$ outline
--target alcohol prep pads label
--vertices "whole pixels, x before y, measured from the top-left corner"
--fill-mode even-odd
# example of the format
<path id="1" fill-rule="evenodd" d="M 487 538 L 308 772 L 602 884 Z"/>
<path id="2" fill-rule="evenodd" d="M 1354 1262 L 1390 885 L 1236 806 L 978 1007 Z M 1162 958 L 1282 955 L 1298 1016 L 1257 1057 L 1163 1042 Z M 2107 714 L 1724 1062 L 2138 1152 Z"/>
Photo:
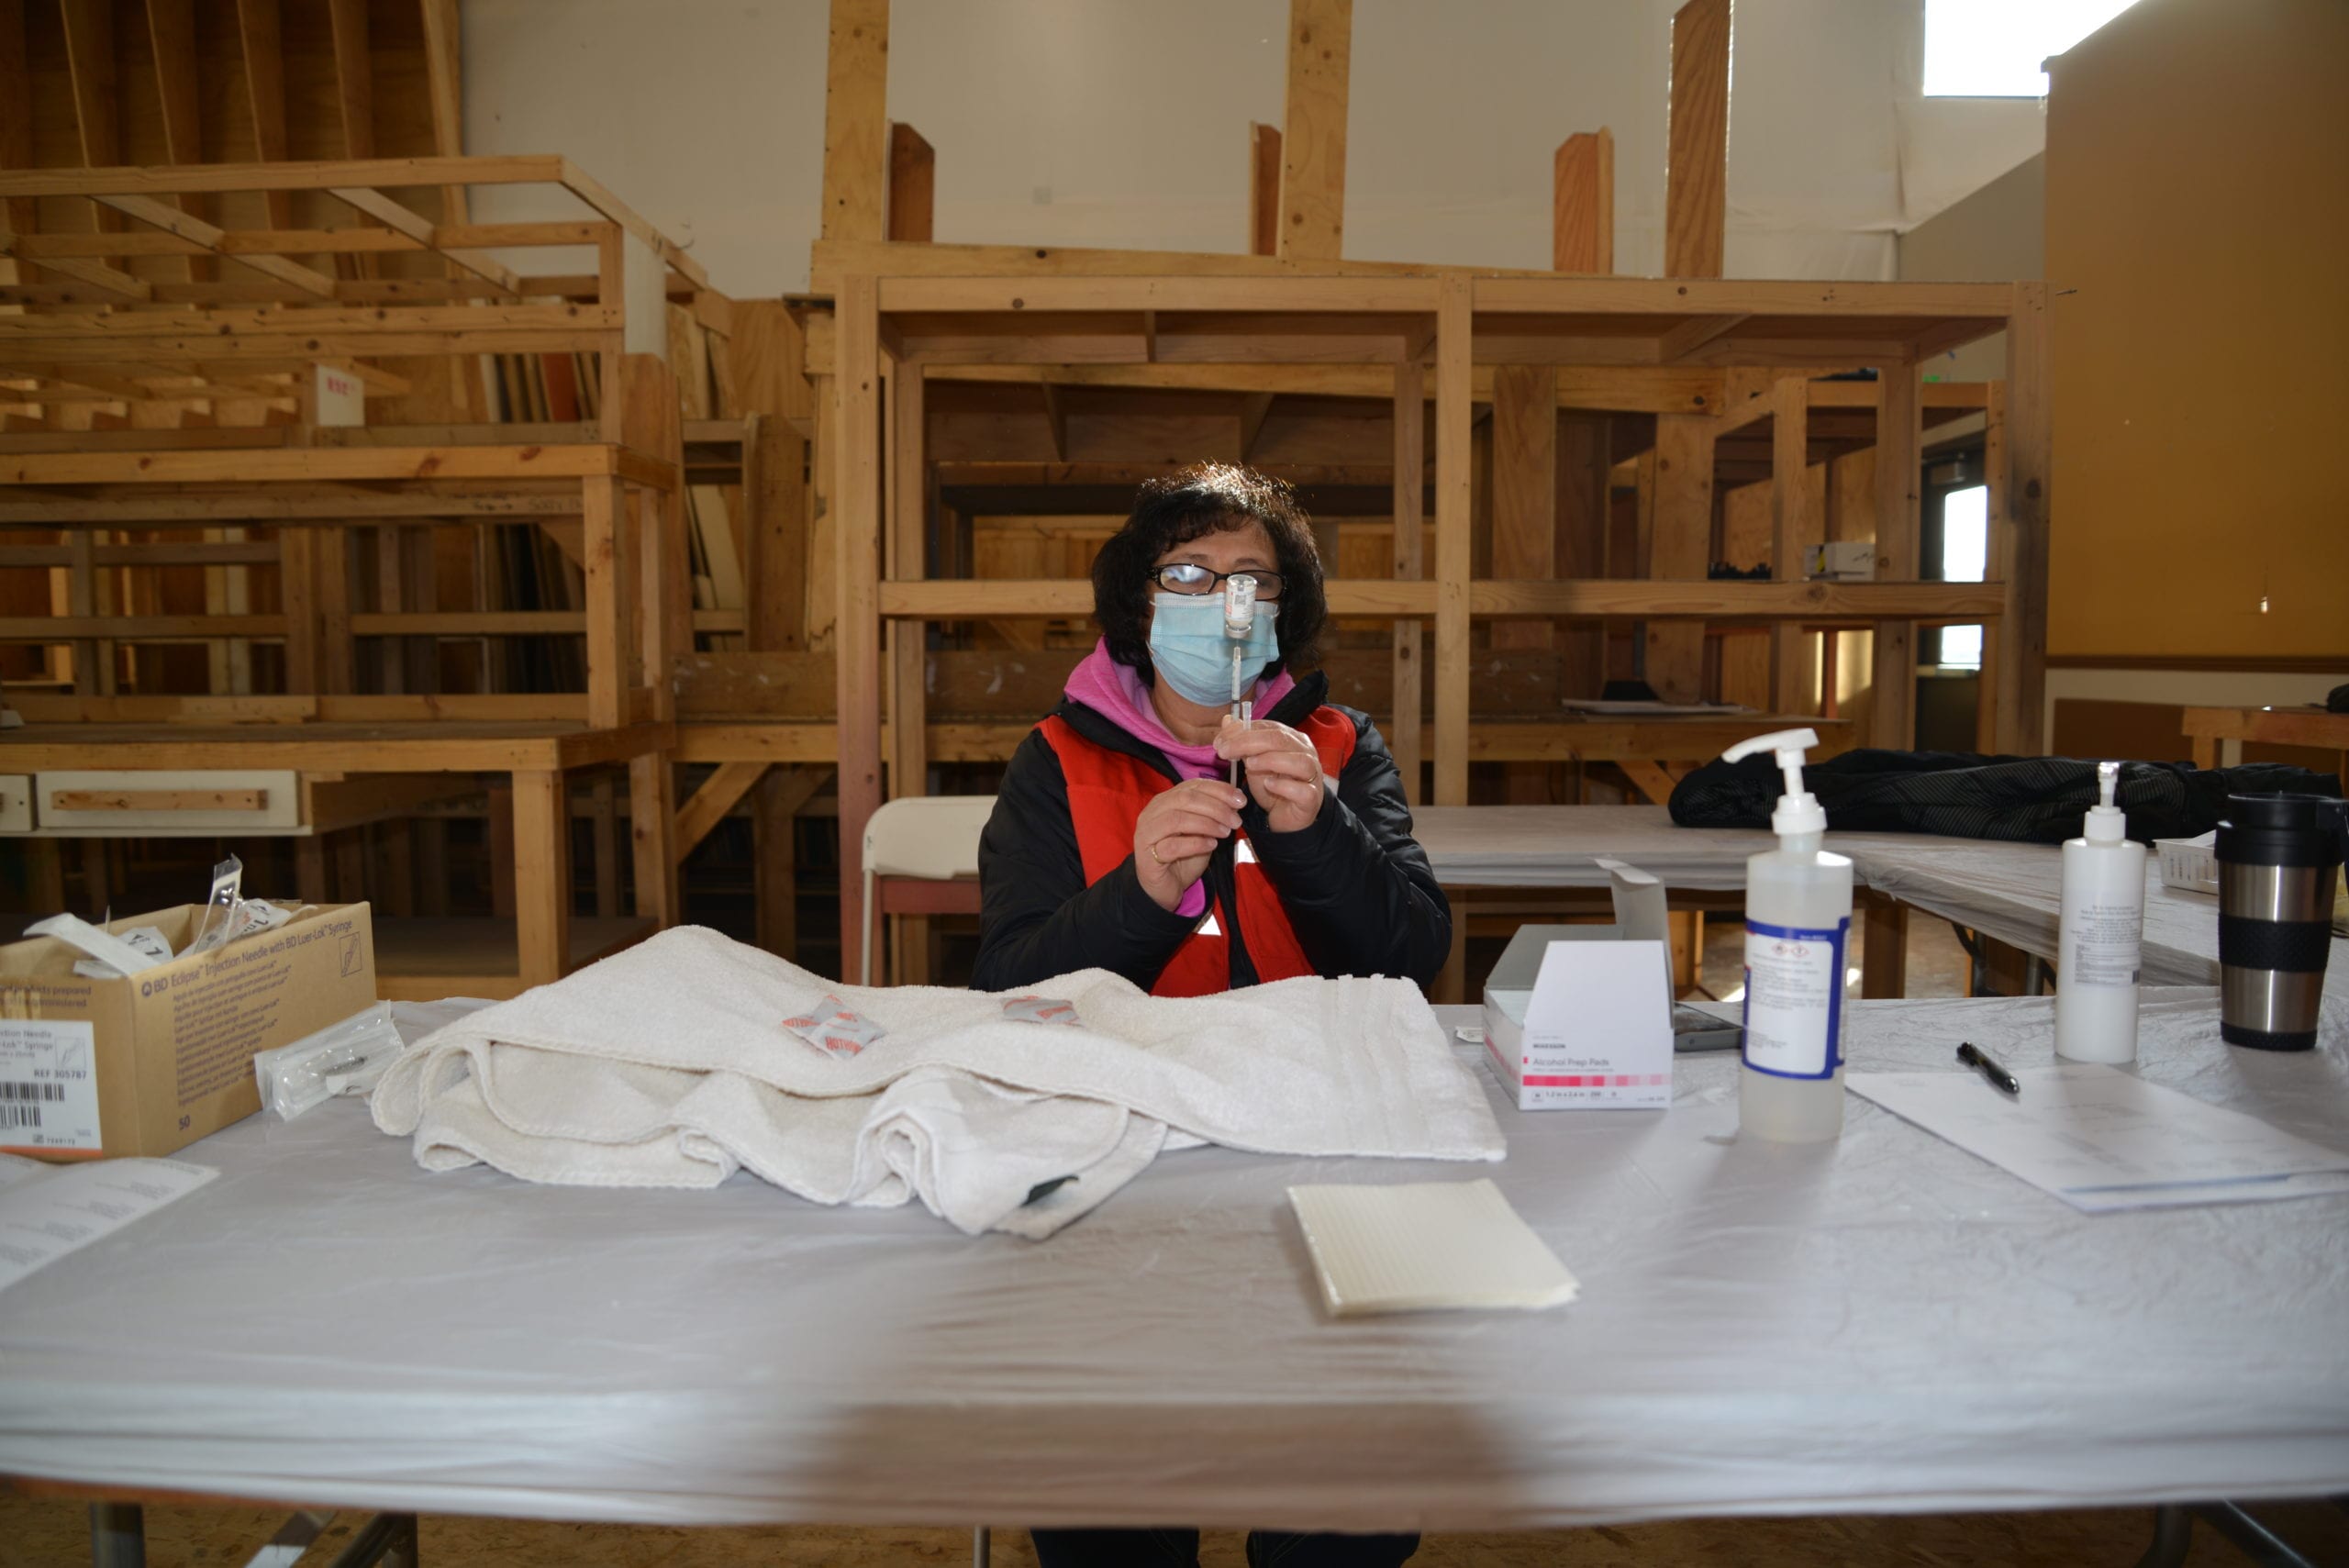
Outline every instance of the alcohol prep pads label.
<path id="1" fill-rule="evenodd" d="M 1849 927 L 1848 917 L 1832 929 L 1802 929 L 1746 921 L 1743 1057 L 1748 1067 L 1776 1075 L 1809 1079 L 1827 1079 L 1840 1064 L 1840 1019 Z"/>
<path id="2" fill-rule="evenodd" d="M 97 1151 L 102 1148 L 93 1023 L 85 1020 L 0 1019 L 0 1147 Z"/>

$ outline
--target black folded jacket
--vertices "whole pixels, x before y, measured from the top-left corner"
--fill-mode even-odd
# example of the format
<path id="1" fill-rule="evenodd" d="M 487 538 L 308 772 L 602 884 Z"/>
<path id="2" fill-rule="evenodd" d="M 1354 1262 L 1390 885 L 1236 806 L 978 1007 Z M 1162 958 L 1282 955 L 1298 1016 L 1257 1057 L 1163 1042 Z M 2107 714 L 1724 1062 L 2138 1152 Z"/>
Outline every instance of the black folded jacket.
<path id="1" fill-rule="evenodd" d="M 1860 749 L 1806 766 L 1805 782 L 1823 806 L 1831 830 L 1913 831 L 1986 840 L 2055 844 L 2081 834 L 2084 813 L 2099 798 L 2095 761 Z M 2288 792 L 2338 797 L 2341 789 L 2333 776 L 2286 764 L 2256 763 L 2202 770 L 2187 763 L 2122 762 L 2119 795 L 2132 839 L 2189 838 L 2212 830 L 2226 814 L 2226 797 L 2234 794 Z M 1784 784 L 1775 759 L 1765 752 L 1734 763 L 1716 761 L 1689 774 L 1673 790 L 1668 807 L 1675 823 L 1691 827 L 1765 828 Z"/>

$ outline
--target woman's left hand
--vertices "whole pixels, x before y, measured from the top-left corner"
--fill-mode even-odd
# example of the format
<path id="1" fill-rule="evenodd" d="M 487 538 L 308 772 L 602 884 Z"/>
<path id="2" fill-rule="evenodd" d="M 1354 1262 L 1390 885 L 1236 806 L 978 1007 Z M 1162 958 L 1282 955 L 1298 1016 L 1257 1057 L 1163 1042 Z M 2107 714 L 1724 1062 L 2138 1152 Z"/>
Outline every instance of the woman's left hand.
<path id="1" fill-rule="evenodd" d="M 1242 720 L 1227 717 L 1216 739 L 1218 757 L 1244 762 L 1247 788 L 1267 815 L 1272 832 L 1295 832 L 1310 825 L 1319 814 L 1326 788 L 1319 757 L 1309 740 L 1293 728 L 1270 720 Z"/>

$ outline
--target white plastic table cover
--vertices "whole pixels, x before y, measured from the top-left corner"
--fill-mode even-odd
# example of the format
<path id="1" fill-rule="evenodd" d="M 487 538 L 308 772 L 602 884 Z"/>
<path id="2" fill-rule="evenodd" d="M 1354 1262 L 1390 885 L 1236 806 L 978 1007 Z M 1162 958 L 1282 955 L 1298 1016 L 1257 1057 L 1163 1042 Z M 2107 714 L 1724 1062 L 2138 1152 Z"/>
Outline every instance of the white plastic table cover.
<path id="1" fill-rule="evenodd" d="M 347 1100 L 287 1124 L 252 1118 L 184 1151 L 223 1173 L 187 1199 L 0 1293 L 0 1472 L 321 1505 L 655 1522 L 791 1521 L 1508 1529 L 1706 1514 L 1980 1509 L 2349 1490 L 2349 1196 L 2090 1218 L 1853 1096 L 1841 1141 L 1804 1148 L 1737 1140 L 1733 1058 L 1683 1058 L 1671 1111 L 1499 1112 L 1513 1148 L 1488 1174 L 1584 1284 L 1581 1301 L 1560 1310 L 1331 1320 L 1322 1308 L 1284 1190 L 1292 1183 L 1466 1180 L 1453 1166 L 1255 1158 L 1212 1148 L 1167 1155 L 1099 1211 L 1047 1242 L 960 1235 L 920 1211 L 818 1209 L 742 1175 L 708 1193 L 535 1187 L 482 1170 L 429 1175 Z M 2221 1046 L 2210 990 L 2149 995 L 2143 1038 L 2147 1075 L 2335 1145 L 2349 1142 L 2349 1044 L 2281 1056 Z M 1961 1037 L 2022 1065 L 2051 1059 L 2048 1000 L 1857 1004 L 1847 1038 L 1862 1066 L 1944 1064 Z"/>
<path id="2" fill-rule="evenodd" d="M 1778 847 L 1776 836 L 1765 829 L 1693 828 L 1674 825 L 1666 808 L 1653 806 L 1472 806 L 1416 807 L 1413 830 L 1440 882 L 1449 885 L 1565 887 L 1604 887 L 1609 876 L 1595 862 L 1602 856 L 1622 860 L 1655 875 L 1669 886 L 1705 891 L 1742 890 L 1748 856 Z M 1981 847 L 1978 840 L 1924 835 L 1834 832 L 1827 836 L 1827 848 L 1855 859 L 1882 851 L 1919 855 Z"/>
<path id="3" fill-rule="evenodd" d="M 2028 952 L 2055 958 L 2061 911 L 2061 851 L 2056 847 L 2001 842 L 1971 842 L 1951 850 L 1936 839 L 1933 849 L 1903 854 L 1898 847 L 1866 846 L 1854 862 L 1869 886 L 1930 913 L 1957 921 Z M 2141 964 L 2143 980 L 2151 984 L 2212 984 L 2219 979 L 2217 896 L 2164 886 L 2154 857 L 2148 855 Z M 2327 966 L 2325 1012 L 2333 1022 L 2349 1014 L 2349 940 L 2334 939 Z"/>
<path id="4" fill-rule="evenodd" d="M 1747 856 L 1775 847 L 1775 836 L 1764 830 L 1680 828 L 1659 806 L 1479 806 L 1418 808 L 1414 828 L 1440 881 L 1451 885 L 1582 887 L 1607 884 L 1598 856 L 1625 860 L 1675 887 L 1714 892 L 1742 889 Z M 1825 847 L 1854 858 L 1856 883 L 2043 958 L 2055 957 L 2061 902 L 2061 853 L 2052 846 L 1887 832 L 1829 832 Z M 2217 900 L 2211 895 L 2166 888 L 2149 855 L 2143 959 L 2146 984 L 2203 985 L 2217 982 Z M 2336 940 L 2327 972 L 2325 1010 L 2331 1018 L 2349 1014 L 2349 941 Z"/>

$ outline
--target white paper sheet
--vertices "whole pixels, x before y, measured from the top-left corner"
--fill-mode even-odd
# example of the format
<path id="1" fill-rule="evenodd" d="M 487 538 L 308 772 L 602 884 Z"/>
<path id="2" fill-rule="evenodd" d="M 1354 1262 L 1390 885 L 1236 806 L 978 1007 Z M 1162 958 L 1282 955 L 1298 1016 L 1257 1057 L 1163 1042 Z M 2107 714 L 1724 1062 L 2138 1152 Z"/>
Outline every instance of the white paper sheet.
<path id="1" fill-rule="evenodd" d="M 1333 1317 L 1465 1307 L 1535 1308 L 1567 1304 L 1577 1296 L 1578 1283 L 1489 1179 L 1468 1182 L 1386 1184 L 1319 1184 L 1290 1186 L 1287 1192 L 1313 1257 L 1325 1302 Z"/>
<path id="2" fill-rule="evenodd" d="M 2109 1065 L 2069 1063 L 2015 1071 L 2021 1095 L 2008 1097 L 1972 1071 L 1849 1073 L 1848 1089 L 2087 1212 L 2276 1199 L 2349 1191 L 2349 1154 L 2285 1132 L 2250 1116 L 2208 1104 Z"/>
<path id="3" fill-rule="evenodd" d="M 0 1180 L 0 1291 L 66 1254 L 97 1240 L 212 1181 L 217 1170 L 170 1159 L 128 1158 L 55 1168 L 45 1175 Z"/>

